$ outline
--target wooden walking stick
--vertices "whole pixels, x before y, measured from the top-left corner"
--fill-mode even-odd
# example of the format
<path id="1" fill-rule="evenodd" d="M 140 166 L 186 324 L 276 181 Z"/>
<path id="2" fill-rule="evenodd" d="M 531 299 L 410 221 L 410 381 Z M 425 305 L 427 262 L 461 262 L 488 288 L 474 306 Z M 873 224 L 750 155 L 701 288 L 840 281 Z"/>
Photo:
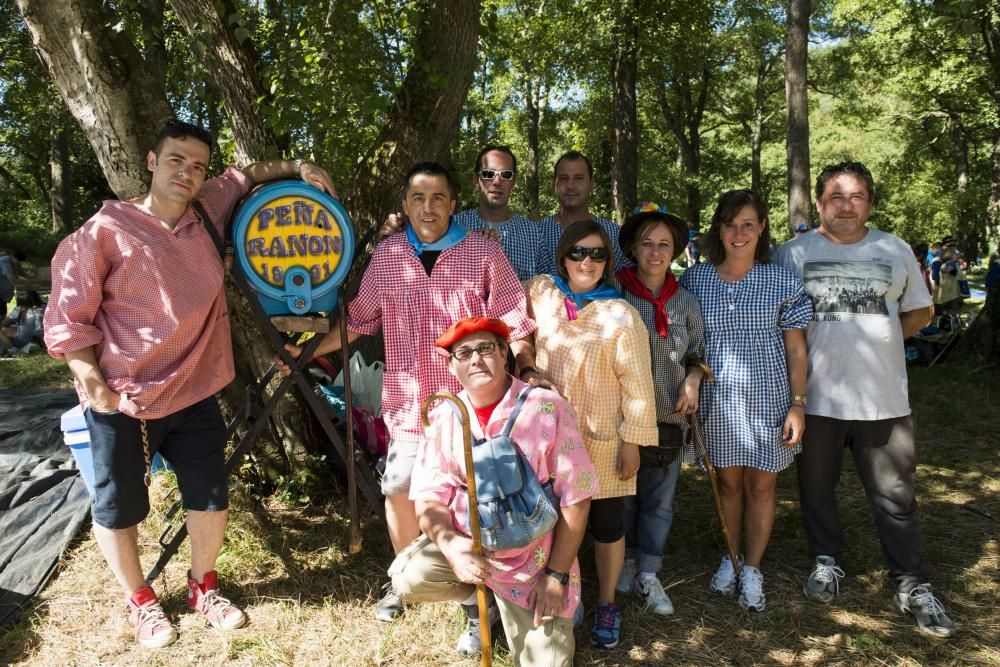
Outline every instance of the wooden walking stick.
<path id="1" fill-rule="evenodd" d="M 717 513 L 720 524 L 721 530 L 734 571 L 738 577 L 740 569 L 735 547 L 729 532 L 722 505 L 717 476 L 705 443 L 698 418 L 695 414 L 689 414 L 687 435 L 695 444 L 695 450 L 700 454 L 708 476 Z"/>
<path id="2" fill-rule="evenodd" d="M 349 344 L 348 337 L 346 299 L 342 291 L 340 295 L 339 314 L 339 324 L 341 340 L 342 360 L 345 393 L 344 398 L 346 405 L 346 439 L 348 490 L 349 513 L 350 519 L 350 542 L 349 551 L 352 555 L 362 552 L 362 536 L 360 528 L 357 497 L 357 459 L 355 455 L 354 428 L 352 409 L 352 384 L 350 374 L 350 360 L 348 356 Z"/>
<path id="3" fill-rule="evenodd" d="M 463 444 L 468 495 L 468 506 L 471 536 L 473 543 L 473 550 L 478 556 L 483 554 L 481 538 L 472 446 L 472 441 L 469 414 L 463 402 L 455 394 L 448 392 L 437 392 L 426 398 L 421 407 L 422 422 L 425 429 L 430 426 L 428 414 L 430 404 L 438 399 L 450 401 L 458 408 L 462 424 Z M 479 583 L 476 587 L 481 641 L 481 667 L 492 667 L 492 651 L 487 594 L 485 585 Z"/>

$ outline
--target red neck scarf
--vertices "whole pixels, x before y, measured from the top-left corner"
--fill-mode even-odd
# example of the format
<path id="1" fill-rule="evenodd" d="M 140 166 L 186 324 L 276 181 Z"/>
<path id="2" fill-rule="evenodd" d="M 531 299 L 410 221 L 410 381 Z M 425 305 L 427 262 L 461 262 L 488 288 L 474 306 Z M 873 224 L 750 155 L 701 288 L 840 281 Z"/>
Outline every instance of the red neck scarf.
<path id="1" fill-rule="evenodd" d="M 668 269 L 665 282 L 659 294 L 655 296 L 649 288 L 638 278 L 636 266 L 628 266 L 616 272 L 616 277 L 623 288 L 633 295 L 654 305 L 654 321 L 657 333 L 662 337 L 667 337 L 669 332 L 669 321 L 666 314 L 665 305 L 675 294 L 679 286 L 673 274 Z"/>

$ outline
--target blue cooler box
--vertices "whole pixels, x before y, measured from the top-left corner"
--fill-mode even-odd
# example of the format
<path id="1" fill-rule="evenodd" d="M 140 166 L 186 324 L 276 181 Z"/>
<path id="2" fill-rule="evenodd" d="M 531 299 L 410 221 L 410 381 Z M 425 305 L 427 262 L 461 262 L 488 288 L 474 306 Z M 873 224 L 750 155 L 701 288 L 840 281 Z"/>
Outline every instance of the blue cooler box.
<path id="1" fill-rule="evenodd" d="M 90 438 L 83 412 L 82 407 L 78 405 L 61 416 L 61 429 L 64 434 L 64 443 L 69 447 L 89 494 L 93 497 L 95 484 L 93 459 L 90 447 Z M 160 470 L 170 469 L 169 465 L 156 452 L 151 462 L 151 471 L 154 473 Z"/>

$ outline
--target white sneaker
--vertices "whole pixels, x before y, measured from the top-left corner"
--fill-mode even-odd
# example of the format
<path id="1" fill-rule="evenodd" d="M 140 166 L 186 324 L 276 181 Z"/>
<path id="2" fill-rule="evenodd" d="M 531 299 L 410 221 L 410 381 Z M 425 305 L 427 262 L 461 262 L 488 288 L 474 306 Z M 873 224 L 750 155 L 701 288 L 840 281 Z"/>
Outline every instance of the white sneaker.
<path id="1" fill-rule="evenodd" d="M 616 585 L 616 591 L 625 594 L 630 593 L 634 591 L 638 593 L 638 588 L 635 580 L 638 573 L 637 562 L 633 559 L 626 559 Z"/>
<path id="2" fill-rule="evenodd" d="M 760 612 L 764 611 L 766 602 L 766 598 L 763 590 L 763 578 L 762 574 L 758 568 L 747 565 L 742 567 L 739 579 L 740 593 L 738 600 L 738 604 L 745 609 Z"/>
<path id="3" fill-rule="evenodd" d="M 838 567 L 834 558 L 829 556 L 821 555 L 816 557 L 813 571 L 808 576 L 803 585 L 803 593 L 809 599 L 825 603 L 829 603 L 839 595 L 839 580 L 845 577 L 844 571 Z"/>
<path id="4" fill-rule="evenodd" d="M 729 555 L 723 555 L 718 569 L 711 579 L 710 584 L 710 590 L 725 595 L 730 595 L 735 592 L 738 578 L 731 561 Z M 743 566 L 743 560 L 741 557 L 738 562 L 741 570 Z"/>
<path id="5" fill-rule="evenodd" d="M 481 654 L 481 642 L 480 623 L 477 605 L 461 605 L 467 616 L 467 628 L 458 638 L 455 649 L 457 653 L 466 656 L 473 656 Z M 488 608 L 488 616 L 491 629 L 491 640 L 493 637 L 492 630 L 500 619 L 499 610 L 495 602 L 491 599 Z"/>
<path id="6" fill-rule="evenodd" d="M 645 598 L 647 608 L 655 614 L 662 615 L 672 615 L 674 612 L 674 608 L 670 599 L 659 580 L 655 575 L 645 576 L 641 575 L 635 579 L 635 586 L 636 592 Z"/>

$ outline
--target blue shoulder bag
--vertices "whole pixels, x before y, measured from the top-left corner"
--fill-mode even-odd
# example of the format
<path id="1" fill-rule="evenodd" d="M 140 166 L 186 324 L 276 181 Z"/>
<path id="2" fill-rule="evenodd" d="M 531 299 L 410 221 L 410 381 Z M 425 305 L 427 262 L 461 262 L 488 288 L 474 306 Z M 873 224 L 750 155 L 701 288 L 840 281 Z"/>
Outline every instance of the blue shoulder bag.
<path id="1" fill-rule="evenodd" d="M 535 387 L 529 386 L 521 392 L 501 433 L 492 438 L 475 441 L 472 447 L 482 543 L 484 550 L 495 551 L 522 548 L 537 540 L 554 527 L 558 519 L 557 503 L 552 488 L 552 481 L 541 484 L 526 458 L 510 437 L 511 430 L 528 395 Z M 466 529 L 471 531 L 467 517 Z"/>

